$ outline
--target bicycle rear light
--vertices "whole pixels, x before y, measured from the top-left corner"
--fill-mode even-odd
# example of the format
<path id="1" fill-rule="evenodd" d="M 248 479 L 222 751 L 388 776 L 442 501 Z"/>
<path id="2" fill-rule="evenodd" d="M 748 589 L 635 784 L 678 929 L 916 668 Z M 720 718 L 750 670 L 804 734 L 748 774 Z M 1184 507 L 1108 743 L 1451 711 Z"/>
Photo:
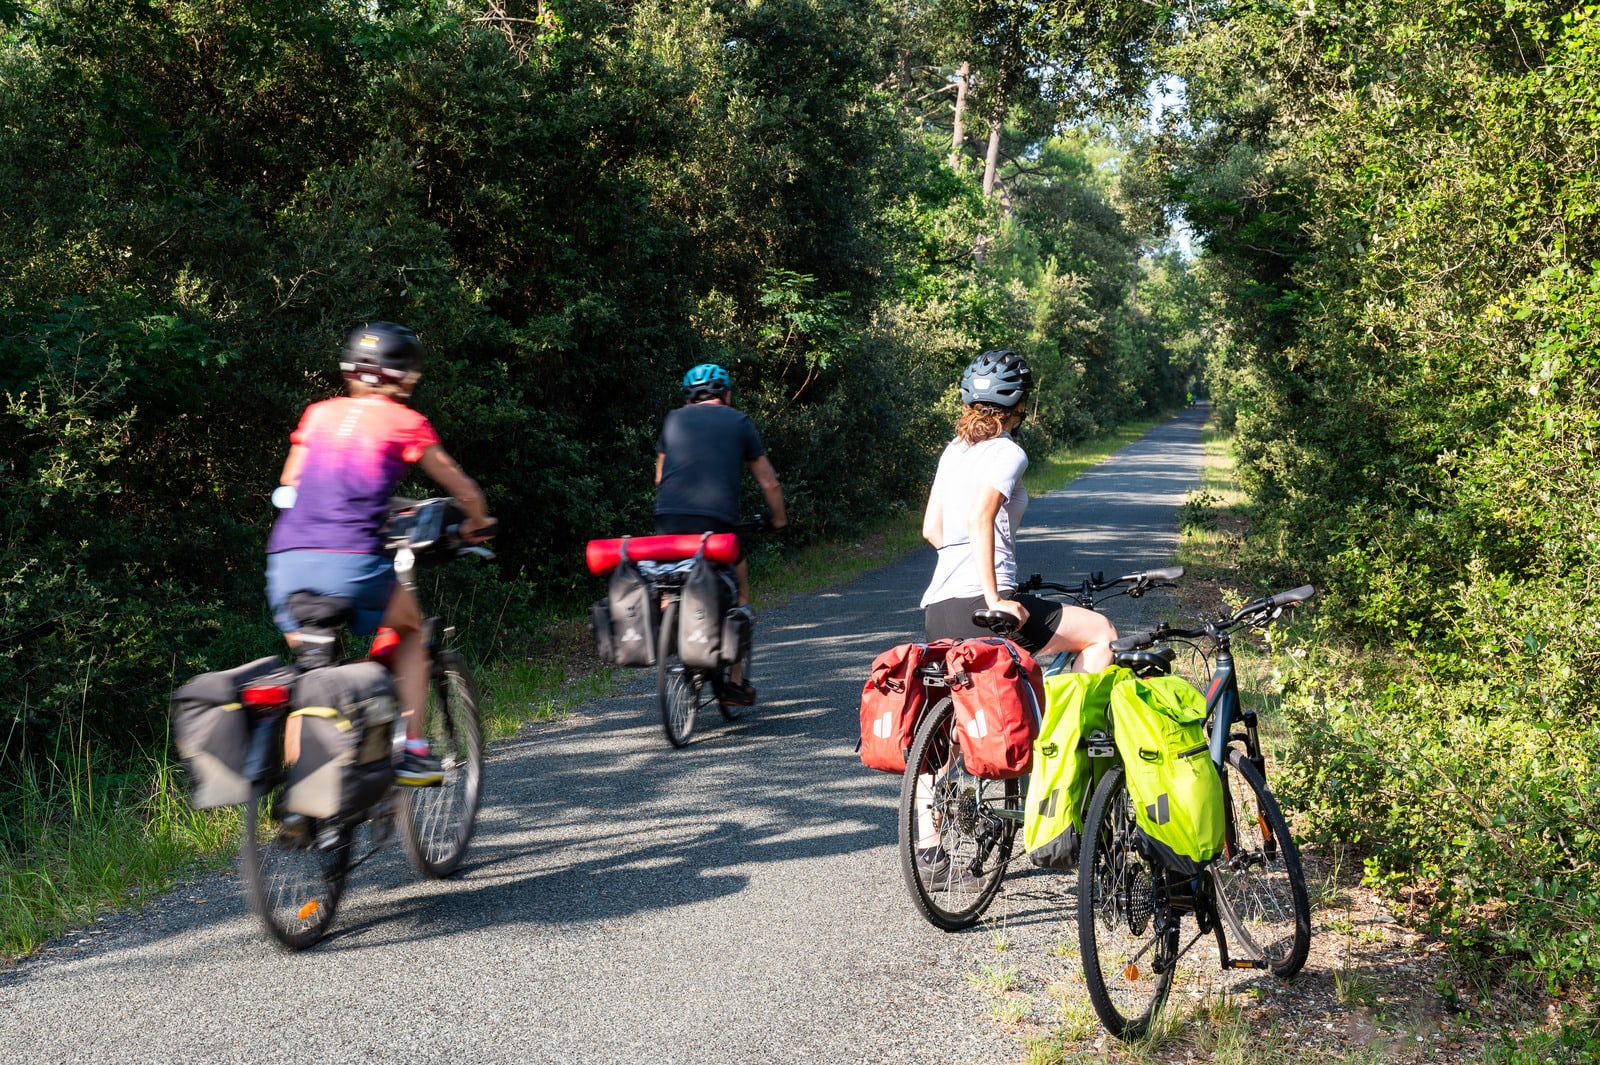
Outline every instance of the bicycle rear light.
<path id="1" fill-rule="evenodd" d="M 290 688 L 285 685 L 266 685 L 244 689 L 241 693 L 241 701 L 243 705 L 255 708 L 268 708 L 284 706 L 288 704 L 290 697 Z"/>

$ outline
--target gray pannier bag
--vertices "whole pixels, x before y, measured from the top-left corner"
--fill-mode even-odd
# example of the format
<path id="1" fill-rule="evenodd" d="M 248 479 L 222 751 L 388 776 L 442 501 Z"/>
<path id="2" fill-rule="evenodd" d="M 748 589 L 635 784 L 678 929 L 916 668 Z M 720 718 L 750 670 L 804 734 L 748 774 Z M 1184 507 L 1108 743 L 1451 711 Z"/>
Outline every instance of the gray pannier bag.
<path id="1" fill-rule="evenodd" d="M 377 662 L 358 662 L 310 670 L 295 681 L 290 717 L 299 724 L 299 756 L 291 767 L 280 811 L 320 818 L 332 818 L 365 810 L 378 800 L 392 783 L 395 725 L 400 710 L 390 671 Z"/>
<path id="2" fill-rule="evenodd" d="M 603 665 L 617 665 L 617 654 L 611 622 L 609 603 L 608 599 L 601 599 L 592 604 L 590 610 L 589 625 L 595 644 L 596 657 Z"/>
<path id="3" fill-rule="evenodd" d="M 620 546 L 620 558 L 609 579 L 608 595 L 611 641 L 615 664 L 621 666 L 653 666 L 656 662 L 656 633 L 659 608 L 655 591 L 627 554 L 627 537 Z"/>
<path id="4" fill-rule="evenodd" d="M 722 665 L 730 665 L 741 660 L 750 648 L 753 624 L 753 612 L 749 606 L 736 606 L 727 610 L 723 617 L 721 645 Z"/>
<path id="5" fill-rule="evenodd" d="M 734 600 L 736 592 L 730 581 L 731 574 L 704 556 L 707 534 L 681 589 L 678 620 L 678 652 L 685 666 L 696 668 L 717 668 L 731 660 L 724 652 L 723 640 L 725 617 Z"/>
<path id="6" fill-rule="evenodd" d="M 172 740 L 185 764 L 192 805 L 200 809 L 244 803 L 251 799 L 252 782 L 245 773 L 250 741 L 250 719 L 240 700 L 241 689 L 284 668 L 282 660 L 269 656 L 230 670 L 205 673 L 194 677 L 174 692 L 169 703 Z"/>

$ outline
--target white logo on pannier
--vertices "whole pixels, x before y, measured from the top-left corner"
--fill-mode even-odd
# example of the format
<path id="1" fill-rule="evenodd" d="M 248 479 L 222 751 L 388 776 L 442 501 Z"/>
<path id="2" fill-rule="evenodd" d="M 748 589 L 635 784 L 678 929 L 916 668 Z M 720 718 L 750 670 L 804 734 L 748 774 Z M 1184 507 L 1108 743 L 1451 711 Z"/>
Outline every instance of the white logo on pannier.
<path id="1" fill-rule="evenodd" d="M 642 642 L 643 636 L 635 629 L 629 628 L 619 637 L 619 642 Z"/>
<path id="2" fill-rule="evenodd" d="M 873 723 L 873 735 L 880 739 L 889 739 L 892 733 L 893 721 L 893 711 L 886 711 Z"/>
<path id="3" fill-rule="evenodd" d="M 696 629 L 686 640 L 687 643 L 694 643 L 705 644 L 710 641 L 704 630 L 700 629 Z"/>
<path id="4" fill-rule="evenodd" d="M 973 739 L 981 739 L 989 733 L 984 711 L 980 709 L 974 714 L 973 718 L 966 723 L 966 730 Z"/>

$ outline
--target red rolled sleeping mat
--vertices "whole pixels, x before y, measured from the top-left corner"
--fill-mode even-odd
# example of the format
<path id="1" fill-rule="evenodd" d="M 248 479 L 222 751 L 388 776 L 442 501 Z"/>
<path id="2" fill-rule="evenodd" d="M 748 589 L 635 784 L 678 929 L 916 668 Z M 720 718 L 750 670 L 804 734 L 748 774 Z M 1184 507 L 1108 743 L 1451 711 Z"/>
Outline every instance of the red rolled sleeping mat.
<path id="1" fill-rule="evenodd" d="M 702 534 L 677 534 L 590 540 L 586 548 L 586 561 L 591 574 L 602 575 L 609 573 L 619 563 L 622 543 L 626 540 L 628 557 L 634 561 L 676 561 L 693 557 L 701 548 Z M 738 539 L 733 533 L 718 533 L 706 539 L 706 555 L 714 562 L 731 565 L 737 560 L 739 553 Z"/>

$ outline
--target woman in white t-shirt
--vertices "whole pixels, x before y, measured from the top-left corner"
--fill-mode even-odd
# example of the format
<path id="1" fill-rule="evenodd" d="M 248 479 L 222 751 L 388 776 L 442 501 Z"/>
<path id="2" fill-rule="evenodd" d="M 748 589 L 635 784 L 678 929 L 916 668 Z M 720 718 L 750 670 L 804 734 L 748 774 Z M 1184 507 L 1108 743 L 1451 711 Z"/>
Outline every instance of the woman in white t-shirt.
<path id="1" fill-rule="evenodd" d="M 997 609 L 1015 614 L 1022 625 L 1010 639 L 1039 656 L 1065 651 L 1079 651 L 1075 669 L 1095 672 L 1111 664 L 1110 641 L 1118 635 L 1108 619 L 1092 611 L 1016 592 L 1015 532 L 1029 501 L 1021 479 L 1029 459 L 1011 435 L 1023 419 L 1033 376 L 1022 358 L 1007 350 L 982 352 L 967 368 L 960 383 L 963 407 L 954 438 L 942 454 L 924 516 L 923 535 L 938 551 L 938 566 L 921 602 L 928 639 L 993 635 L 971 621 L 974 610 Z"/>

